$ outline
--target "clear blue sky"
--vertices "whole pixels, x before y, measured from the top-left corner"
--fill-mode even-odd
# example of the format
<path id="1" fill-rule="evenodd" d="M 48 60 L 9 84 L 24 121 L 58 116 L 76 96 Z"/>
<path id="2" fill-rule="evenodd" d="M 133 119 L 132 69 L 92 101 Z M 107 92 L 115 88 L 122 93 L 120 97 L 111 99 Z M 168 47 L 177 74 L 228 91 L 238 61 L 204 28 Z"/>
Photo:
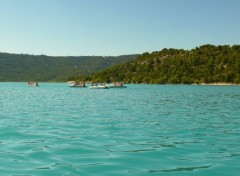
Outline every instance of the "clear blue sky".
<path id="1" fill-rule="evenodd" d="M 164 48 L 176 48 L 191 49 L 204 44 L 225 45 L 223 44 L 232 45 L 240 43 L 240 0 L 0 0 L 0 52 L 36 54 L 42 54 L 56 56 L 78 56 L 91 55 L 113 56 L 158 51 Z"/>

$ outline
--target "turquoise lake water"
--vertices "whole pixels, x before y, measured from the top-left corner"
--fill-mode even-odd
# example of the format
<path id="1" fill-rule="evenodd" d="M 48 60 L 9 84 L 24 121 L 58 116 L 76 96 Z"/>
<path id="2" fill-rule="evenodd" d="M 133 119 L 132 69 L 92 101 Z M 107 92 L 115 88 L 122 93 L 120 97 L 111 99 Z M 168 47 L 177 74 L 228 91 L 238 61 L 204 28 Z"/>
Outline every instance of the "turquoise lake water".
<path id="1" fill-rule="evenodd" d="M 112 89 L 100 90 L 85 88 L 69 88 L 65 83 L 40 83 L 40 87 L 27 87 L 25 83 L 0 83 L 0 175 L 31 176 L 29 175 L 44 176 L 79 176 L 124 176 L 154 175 L 179 176 L 193 175 L 202 176 L 236 176 L 240 174 L 240 86 L 200 86 L 178 85 L 127 85 L 128 89 Z"/>

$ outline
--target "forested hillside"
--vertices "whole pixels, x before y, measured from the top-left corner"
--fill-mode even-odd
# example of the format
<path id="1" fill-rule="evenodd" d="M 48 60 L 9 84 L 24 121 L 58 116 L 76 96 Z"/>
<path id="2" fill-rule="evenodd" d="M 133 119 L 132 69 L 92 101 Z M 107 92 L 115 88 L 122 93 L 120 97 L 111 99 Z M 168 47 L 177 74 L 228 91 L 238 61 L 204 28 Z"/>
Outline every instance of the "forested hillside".
<path id="1" fill-rule="evenodd" d="M 127 83 L 153 83 L 157 84 L 174 83 L 182 83 L 186 84 L 195 83 L 208 83 L 217 82 L 236 83 L 240 83 L 240 45 L 229 46 L 227 45 L 222 46 L 204 45 L 191 50 L 173 49 L 165 49 L 151 53 L 145 53 L 141 55 L 136 59 L 132 61 L 118 65 L 112 67 L 96 73 L 92 77 L 86 78 L 98 82 L 108 82 L 123 81 Z"/>
<path id="2" fill-rule="evenodd" d="M 70 79 L 84 75 L 89 75 L 96 71 L 98 71 L 111 66 L 128 61 L 135 59 L 139 55 L 126 55 L 115 57 L 88 56 L 70 57 L 53 57 L 42 55 L 36 55 L 16 54 L 0 53 L 0 81 L 66 81 Z"/>

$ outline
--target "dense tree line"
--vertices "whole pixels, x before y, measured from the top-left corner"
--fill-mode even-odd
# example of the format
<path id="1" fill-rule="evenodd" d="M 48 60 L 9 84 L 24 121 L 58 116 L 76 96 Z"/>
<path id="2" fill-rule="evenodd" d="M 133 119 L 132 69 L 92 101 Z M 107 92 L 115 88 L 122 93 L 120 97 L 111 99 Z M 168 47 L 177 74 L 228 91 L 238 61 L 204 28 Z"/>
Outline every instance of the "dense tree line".
<path id="1" fill-rule="evenodd" d="M 204 45 L 191 50 L 175 49 L 163 49 L 163 50 L 150 53 L 144 53 L 134 60 L 108 68 L 102 71 L 95 73 L 90 77 L 83 77 L 82 80 L 89 80 L 97 82 L 108 82 L 123 81 L 126 83 L 138 83 L 161 84 L 182 84 L 222 82 L 231 83 L 240 83 L 240 45 L 229 46 L 227 45 L 222 46 Z"/>
<path id="2" fill-rule="evenodd" d="M 38 55 L 16 54 L 0 53 L 0 81 L 66 81 L 69 79 L 73 79 L 77 77 L 90 75 L 94 72 L 101 70 L 114 65 L 135 59 L 139 55 L 126 55 L 115 57 L 110 56 L 106 57 L 98 56 L 93 56 L 61 57 L 52 57 L 44 55 Z"/>

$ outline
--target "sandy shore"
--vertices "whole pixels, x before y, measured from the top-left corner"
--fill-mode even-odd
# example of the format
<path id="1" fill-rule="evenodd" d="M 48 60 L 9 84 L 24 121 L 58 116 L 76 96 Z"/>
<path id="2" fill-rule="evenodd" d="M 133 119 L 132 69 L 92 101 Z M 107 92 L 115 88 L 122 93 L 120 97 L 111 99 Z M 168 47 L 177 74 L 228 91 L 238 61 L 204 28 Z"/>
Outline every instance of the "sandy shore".
<path id="1" fill-rule="evenodd" d="M 201 83 L 198 85 L 208 85 L 221 86 L 237 86 L 235 85 L 239 86 L 240 84 L 230 83 L 226 83 L 218 82 L 216 83 Z"/>

